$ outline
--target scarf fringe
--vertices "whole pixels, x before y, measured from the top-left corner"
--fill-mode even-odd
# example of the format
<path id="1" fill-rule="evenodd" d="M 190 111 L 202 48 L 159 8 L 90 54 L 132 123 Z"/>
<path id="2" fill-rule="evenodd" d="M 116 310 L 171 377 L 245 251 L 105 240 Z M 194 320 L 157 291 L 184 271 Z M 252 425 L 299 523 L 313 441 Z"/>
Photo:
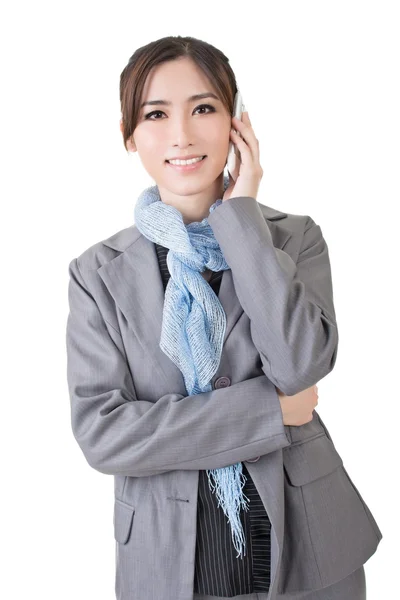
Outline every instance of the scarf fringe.
<path id="1" fill-rule="evenodd" d="M 234 547 L 238 552 L 237 558 L 243 558 L 243 550 L 245 556 L 246 541 L 240 517 L 240 509 L 248 511 L 249 507 L 247 501 L 250 502 L 249 498 L 243 493 L 243 488 L 247 479 L 246 475 L 242 472 L 242 462 L 237 464 L 219 469 L 207 470 L 207 474 L 210 488 L 213 492 L 216 490 L 216 496 L 218 500 L 218 506 L 221 506 L 231 525 L 233 536 Z M 213 484 L 212 479 L 214 480 L 215 484 Z"/>

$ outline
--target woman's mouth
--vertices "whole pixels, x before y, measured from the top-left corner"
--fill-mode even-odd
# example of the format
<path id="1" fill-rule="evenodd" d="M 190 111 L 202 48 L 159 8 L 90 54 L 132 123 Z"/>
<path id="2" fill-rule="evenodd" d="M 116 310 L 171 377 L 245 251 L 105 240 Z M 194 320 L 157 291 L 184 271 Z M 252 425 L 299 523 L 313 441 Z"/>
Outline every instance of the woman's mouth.
<path id="1" fill-rule="evenodd" d="M 188 164 L 183 163 L 179 164 L 173 164 L 167 160 L 166 163 L 171 167 L 176 170 L 180 172 L 191 172 L 200 168 L 203 163 L 205 162 L 205 158 L 207 158 L 207 156 L 203 156 L 201 160 L 197 160 Z"/>

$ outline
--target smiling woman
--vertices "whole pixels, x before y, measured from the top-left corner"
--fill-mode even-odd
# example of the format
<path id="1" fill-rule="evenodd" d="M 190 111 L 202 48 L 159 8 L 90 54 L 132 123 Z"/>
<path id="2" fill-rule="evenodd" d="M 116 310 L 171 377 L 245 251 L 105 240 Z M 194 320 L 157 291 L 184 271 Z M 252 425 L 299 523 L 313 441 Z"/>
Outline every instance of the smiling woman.
<path id="1" fill-rule="evenodd" d="M 74 436 L 91 466 L 102 473 L 114 475 L 114 527 L 117 569 L 115 582 L 116 600 L 215 600 L 234 597 L 245 600 L 366 600 L 363 565 L 375 551 L 382 535 L 369 509 L 344 469 L 343 461 L 316 410 L 315 384 L 334 369 L 338 348 L 338 335 L 328 248 L 319 225 L 307 214 L 290 214 L 257 202 L 257 183 L 261 173 L 257 139 L 245 110 L 240 121 L 232 116 L 237 84 L 227 57 L 214 46 L 192 37 L 165 37 L 136 50 L 120 75 L 121 127 L 125 150 L 137 153 L 155 185 L 143 191 L 136 201 L 133 224 L 92 246 L 70 262 L 69 313 L 67 324 L 68 378 Z M 239 174 L 231 190 L 224 172 L 231 138 L 240 151 Z"/>

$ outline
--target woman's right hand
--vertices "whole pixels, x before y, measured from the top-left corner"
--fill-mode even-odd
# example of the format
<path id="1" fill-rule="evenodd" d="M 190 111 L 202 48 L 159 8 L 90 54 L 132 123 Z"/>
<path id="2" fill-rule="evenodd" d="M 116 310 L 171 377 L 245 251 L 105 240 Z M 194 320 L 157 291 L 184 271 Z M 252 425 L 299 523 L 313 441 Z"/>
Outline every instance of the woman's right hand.
<path id="1" fill-rule="evenodd" d="M 318 391 L 317 384 L 292 396 L 287 396 L 277 388 L 278 396 L 280 401 L 282 412 L 284 425 L 299 426 L 311 421 L 313 418 L 313 411 L 318 402 Z"/>

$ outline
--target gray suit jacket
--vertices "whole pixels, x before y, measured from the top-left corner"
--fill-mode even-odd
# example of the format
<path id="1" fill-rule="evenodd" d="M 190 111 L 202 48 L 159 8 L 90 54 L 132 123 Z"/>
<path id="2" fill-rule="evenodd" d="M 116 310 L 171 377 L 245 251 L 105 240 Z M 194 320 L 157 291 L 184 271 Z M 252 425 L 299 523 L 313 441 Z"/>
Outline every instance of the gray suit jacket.
<path id="1" fill-rule="evenodd" d="M 89 248 L 69 263 L 69 312 L 67 324 L 67 370 L 73 434 L 91 468 L 114 476 L 116 561 L 115 591 L 118 600 L 192 600 L 199 470 L 219 468 L 244 460 L 271 520 L 271 600 L 279 593 L 321 589 L 343 578 L 366 562 L 376 550 L 383 533 L 346 471 L 328 431 L 315 410 L 312 421 L 300 426 L 284 426 L 277 388 L 291 396 L 321 381 L 333 368 L 337 357 L 338 341 L 328 249 L 319 226 L 308 216 L 284 213 L 264 205 L 249 197 L 234 197 L 220 205 L 207 219 L 230 267 L 223 274 L 219 296 L 227 318 L 223 350 L 211 392 L 187 396 L 181 371 L 159 348 L 164 292 L 154 245 L 134 225 Z"/>

